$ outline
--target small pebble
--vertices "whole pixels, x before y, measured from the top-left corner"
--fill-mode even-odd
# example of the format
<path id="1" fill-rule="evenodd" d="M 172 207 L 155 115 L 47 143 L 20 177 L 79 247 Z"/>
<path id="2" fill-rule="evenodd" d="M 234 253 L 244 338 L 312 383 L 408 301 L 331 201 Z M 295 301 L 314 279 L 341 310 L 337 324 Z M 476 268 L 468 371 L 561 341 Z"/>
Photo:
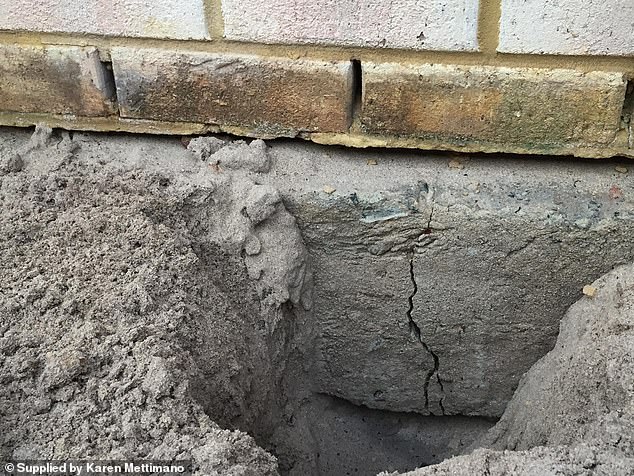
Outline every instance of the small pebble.
<path id="1" fill-rule="evenodd" d="M 0 159 L 0 171 L 7 173 L 12 173 L 19 172 L 23 169 L 24 165 L 22 158 L 18 154 L 14 154 L 4 159 Z"/>
<path id="2" fill-rule="evenodd" d="M 368 161 L 367 159 L 367 165 L 371 165 L 372 166 L 377 165 L 377 161 L 373 159 L 369 159 Z"/>
<path id="3" fill-rule="evenodd" d="M 616 166 L 615 169 L 618 172 L 624 174 L 628 173 L 628 171 L 627 167 L 620 165 L 618 166 Z"/>
<path id="4" fill-rule="evenodd" d="M 590 285 L 585 285 L 582 290 L 583 294 L 591 298 L 595 297 L 597 290 L 598 289 Z"/>
<path id="5" fill-rule="evenodd" d="M 327 194 L 331 194 L 335 192 L 336 190 L 336 189 L 329 185 L 326 185 L 323 189 L 323 191 Z"/>

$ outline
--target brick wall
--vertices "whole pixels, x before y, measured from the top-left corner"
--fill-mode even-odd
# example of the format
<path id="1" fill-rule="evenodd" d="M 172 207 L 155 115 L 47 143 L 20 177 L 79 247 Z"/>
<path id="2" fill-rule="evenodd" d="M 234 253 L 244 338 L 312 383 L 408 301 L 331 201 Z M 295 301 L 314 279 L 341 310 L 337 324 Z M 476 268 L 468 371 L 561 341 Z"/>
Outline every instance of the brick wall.
<path id="1" fill-rule="evenodd" d="M 0 124 L 24 126 L 42 122 L 65 128 L 184 134 L 222 131 L 256 137 L 301 137 L 319 142 L 359 146 L 411 147 L 471 151 L 565 154 L 593 157 L 634 156 L 634 141 L 630 121 L 634 108 L 634 2 L 630 0 L 457 0 L 260 0 L 23 0 L 0 0 Z"/>

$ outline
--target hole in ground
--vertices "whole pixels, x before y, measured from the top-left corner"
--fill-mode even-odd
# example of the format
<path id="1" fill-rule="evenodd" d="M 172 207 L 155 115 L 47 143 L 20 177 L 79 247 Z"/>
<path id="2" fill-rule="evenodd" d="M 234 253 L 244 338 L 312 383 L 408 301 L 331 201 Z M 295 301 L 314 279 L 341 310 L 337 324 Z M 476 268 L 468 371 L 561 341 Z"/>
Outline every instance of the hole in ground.
<path id="1" fill-rule="evenodd" d="M 371 409 L 355 405 L 342 399 L 322 394 L 314 394 L 304 400 L 292 420 L 292 424 L 281 426 L 270 442 L 260 442 L 280 459 L 280 472 L 285 475 L 360 475 L 375 475 L 383 471 L 406 471 L 440 462 L 447 458 L 458 454 L 486 432 L 496 422 L 480 417 L 448 416 L 439 417 Z"/>
<path id="2" fill-rule="evenodd" d="M 306 476 L 375 475 L 383 471 L 397 471 L 402 472 L 437 463 L 461 453 L 482 436 L 495 424 L 495 420 L 481 417 L 451 416 L 433 416 L 373 409 L 351 403 L 344 399 L 312 391 L 317 386 L 313 380 L 311 338 L 314 334 L 309 329 L 292 325 L 285 330 L 285 337 L 272 340 L 277 342 L 274 347 L 286 349 L 278 356 L 276 368 L 283 361 L 284 371 L 279 381 L 274 371 L 263 368 L 258 383 L 254 383 L 230 404 L 239 411 L 229 412 L 228 406 L 208 398 L 210 388 L 217 388 L 217 375 L 211 371 L 203 376 L 212 382 L 210 386 L 197 383 L 200 389 L 196 397 L 210 417 L 224 427 L 245 431 L 254 437 L 257 443 L 278 458 L 279 470 L 283 476 Z M 289 323 L 297 322 L 296 308 L 283 308 L 284 320 Z M 200 364 L 207 354 L 202 348 Z M 265 382 L 270 376 L 274 382 Z M 200 253 L 207 257 L 211 253 Z"/>
<path id="3" fill-rule="evenodd" d="M 287 303 L 281 306 L 277 331 L 271 335 L 257 326 L 257 303 L 235 289 L 246 289 L 248 282 L 226 287 L 226 279 L 241 265 L 227 256 L 218 261 L 219 252 L 196 243 L 194 248 L 197 253 L 200 276 L 221 276 L 215 282 L 215 286 L 226 292 L 240 315 L 238 322 L 250 323 L 239 331 L 248 349 L 241 353 L 239 359 L 244 369 L 225 380 L 212 358 L 217 323 L 210 315 L 195 323 L 199 340 L 190 344 L 198 368 L 202 370 L 194 386 L 194 396 L 211 418 L 223 427 L 245 431 L 254 437 L 257 443 L 278 458 L 279 470 L 283 476 L 306 476 L 375 475 L 383 471 L 405 472 L 416 468 L 438 463 L 463 451 L 482 436 L 495 424 L 495 420 L 478 417 L 452 416 L 436 416 L 372 409 L 351 403 L 346 400 L 314 391 L 319 386 L 315 379 L 315 332 L 310 323 L 315 321 L 310 314 Z M 193 207 L 183 215 L 195 215 L 193 222 L 200 223 L 201 207 Z"/>
<path id="4" fill-rule="evenodd" d="M 1 334 L 14 337 L 5 349 L 10 363 L 1 367 L 4 386 L 0 454 L 23 455 L 35 460 L 59 445 L 58 455 L 77 455 L 78 450 L 95 455 L 122 454 L 142 458 L 159 448 L 167 458 L 197 448 L 199 464 L 217 464 L 216 441 L 230 448 L 232 440 L 198 418 L 202 409 L 218 424 L 251 432 L 260 444 L 279 457 L 280 472 L 287 475 L 374 474 L 383 470 L 405 470 L 436 462 L 459 451 L 488 427 L 485 421 L 455 417 L 428 417 L 371 410 L 310 391 L 313 385 L 311 367 L 318 354 L 312 350 L 312 318 L 287 300 L 271 301 L 272 286 L 259 288 L 246 270 L 248 257 L 224 248 L 215 237 L 220 216 L 232 225 L 242 220 L 243 197 L 258 187 L 242 178 L 243 192 L 224 183 L 193 184 L 167 171 L 142 170 L 101 157 L 100 162 L 82 161 L 68 136 L 57 142 L 46 129 L 38 129 L 33 140 L 38 142 L 38 171 L 2 177 L 11 192 L 4 195 L 1 225 L 11 239 L 12 252 L 5 257 L 4 268 L 21 270 L 6 276 L 14 297 Z M 275 270 L 288 264 L 282 258 L 301 254 L 292 236 L 299 236 L 294 220 L 280 208 L 270 221 L 256 230 L 268 263 L 277 258 Z M 252 461 L 251 442 L 242 439 L 224 464 L 238 466 Z M 21 202 L 41 204 L 33 212 L 20 215 L 27 227 L 16 233 L 13 227 Z M 47 228 L 47 235 L 32 237 L 30 230 Z M 12 371 L 29 362 L 24 375 Z M 268 458 L 255 467 L 272 467 Z M 69 241 L 69 230 L 81 230 Z M 267 300 L 281 305 L 262 305 Z"/>

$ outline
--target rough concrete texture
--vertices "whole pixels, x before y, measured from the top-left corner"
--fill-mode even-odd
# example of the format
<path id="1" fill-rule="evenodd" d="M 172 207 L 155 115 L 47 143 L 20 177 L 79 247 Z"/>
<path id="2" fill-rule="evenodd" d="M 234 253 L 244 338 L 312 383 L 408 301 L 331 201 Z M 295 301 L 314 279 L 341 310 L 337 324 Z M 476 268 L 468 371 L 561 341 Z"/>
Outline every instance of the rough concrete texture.
<path id="1" fill-rule="evenodd" d="M 226 426 L 250 428 L 254 433 L 266 430 L 270 417 L 283 402 L 282 381 L 290 371 L 294 329 L 303 324 L 303 302 L 308 302 L 306 256 L 299 231 L 274 189 L 255 183 L 249 166 L 219 174 L 194 155 L 154 161 L 129 149 L 127 156 L 112 156 L 95 144 L 82 154 L 83 138 L 59 137 L 40 127 L 29 142 L 16 147 L 15 137 L 3 136 L 0 145 L 2 159 L 0 232 L 2 239 L 0 373 L 1 459 L 90 459 L 107 458 L 194 459 L 196 474 L 241 475 L 277 474 L 276 459 L 256 446 L 252 438 L 238 431 L 222 430 L 210 417 Z M 234 155 L 257 156 L 262 169 L 267 161 L 263 143 L 256 141 Z"/>
<path id="2" fill-rule="evenodd" d="M 592 474 L 627 476 L 634 472 L 634 266 L 626 265 L 618 268 L 592 283 L 590 291 L 570 308 L 561 322 L 561 329 L 555 348 L 533 366 L 524 377 L 500 421 L 478 444 L 493 449 L 476 451 L 471 455 L 454 458 L 439 465 L 408 473 L 414 476 L 450 474 L 455 475 L 487 474 L 491 476 L 513 474 L 519 475 Z"/>
<path id="3" fill-rule="evenodd" d="M 631 19 L 634 15 L 634 4 L 629 0 L 612 0 L 608 2 L 597 0 L 540 0 L 528 2 L 524 0 L 502 0 L 502 9 L 500 25 L 500 35 L 498 51 L 508 53 L 552 54 L 573 55 L 634 55 L 634 24 Z"/>
<path id="4" fill-rule="evenodd" d="M 96 34 L 114 36 L 145 37 L 180 39 L 207 39 L 208 34 L 205 22 L 204 0 L 158 0 L 150 2 L 142 2 L 134 0 L 111 0 L 106 2 L 99 0 L 68 1 L 64 0 L 0 0 L 0 30 L 16 30 Z"/>
<path id="5" fill-rule="evenodd" d="M 246 127 L 263 136 L 295 135 L 300 131 L 343 132 L 347 130 L 351 122 L 352 92 L 352 68 L 350 62 L 327 62 L 264 58 L 256 56 L 195 53 L 185 54 L 156 49 L 115 48 L 111 52 L 122 118 L 132 118 L 198 122 Z"/>
<path id="6" fill-rule="evenodd" d="M 617 136 L 622 127 L 621 116 L 625 95 L 626 82 L 622 74 L 602 72 L 585 73 L 580 71 L 555 69 L 485 67 L 466 67 L 446 65 L 425 65 L 410 67 L 397 64 L 364 64 L 361 129 L 368 133 L 413 136 L 466 145 L 473 141 L 492 144 L 519 145 L 528 149 L 538 149 L 546 153 L 550 149 L 609 146 L 616 141 L 627 148 L 627 132 Z"/>
<path id="7" fill-rule="evenodd" d="M 437 0 L 426 2 L 403 0 L 396 2 L 379 2 L 368 0 L 331 0 L 319 2 L 309 1 L 267 0 L 258 4 L 243 0 L 222 0 L 222 10 L 225 23 L 225 37 L 231 40 L 289 44 L 297 43 L 312 44 L 325 44 L 341 46 L 361 46 L 373 48 L 400 48 L 422 50 L 477 51 L 478 0 Z"/>
<path id="8" fill-rule="evenodd" d="M 113 113 L 115 109 L 112 100 L 115 93 L 113 84 L 95 48 L 45 46 L 41 47 L 9 45 L 1 45 L 0 50 L 0 108 L 4 111 L 49 113 L 58 114 L 74 114 L 84 116 L 101 116 Z"/>
<path id="9" fill-rule="evenodd" d="M 634 199 L 629 192 L 633 185 L 631 174 L 616 172 L 614 163 L 578 162 L 515 158 L 512 162 L 489 158 L 464 159 L 459 157 L 420 155 L 408 152 L 358 151 L 301 146 L 288 143 L 271 143 L 272 169 L 271 177 L 300 226 L 315 266 L 315 321 L 318 331 L 319 390 L 372 408 L 425 413 L 500 416 L 523 374 L 554 345 L 561 316 L 580 295 L 583 286 L 617 265 L 634 259 L 629 237 L 634 229 Z"/>

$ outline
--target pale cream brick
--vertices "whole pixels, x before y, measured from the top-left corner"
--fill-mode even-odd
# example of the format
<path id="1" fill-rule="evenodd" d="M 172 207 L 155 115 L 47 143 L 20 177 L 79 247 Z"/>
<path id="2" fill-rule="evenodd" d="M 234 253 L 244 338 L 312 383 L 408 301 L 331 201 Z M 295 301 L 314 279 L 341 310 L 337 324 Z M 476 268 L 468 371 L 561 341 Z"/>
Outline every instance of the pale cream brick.
<path id="1" fill-rule="evenodd" d="M 472 51 L 477 49 L 477 32 L 478 0 L 433 0 L 422 2 L 418 0 L 381 1 L 371 0 L 265 0 L 258 2 L 243 0 L 222 0 L 226 38 L 236 40 L 269 43 L 312 43 L 348 46 L 383 47 L 423 50 Z"/>
<path id="2" fill-rule="evenodd" d="M 149 1 L 127 0 L 83 0 L 79 1 L 59 0 L 0 0 L 0 30 L 17 30 L 95 34 L 115 36 L 146 37 L 184 39 L 208 39 L 208 34 L 205 22 L 204 0 L 155 0 Z"/>
<path id="3" fill-rule="evenodd" d="M 576 55 L 634 55 L 634 1 L 630 0 L 502 0 L 502 13 L 500 25 L 500 43 L 498 51 L 508 53 L 526 53 Z"/>

